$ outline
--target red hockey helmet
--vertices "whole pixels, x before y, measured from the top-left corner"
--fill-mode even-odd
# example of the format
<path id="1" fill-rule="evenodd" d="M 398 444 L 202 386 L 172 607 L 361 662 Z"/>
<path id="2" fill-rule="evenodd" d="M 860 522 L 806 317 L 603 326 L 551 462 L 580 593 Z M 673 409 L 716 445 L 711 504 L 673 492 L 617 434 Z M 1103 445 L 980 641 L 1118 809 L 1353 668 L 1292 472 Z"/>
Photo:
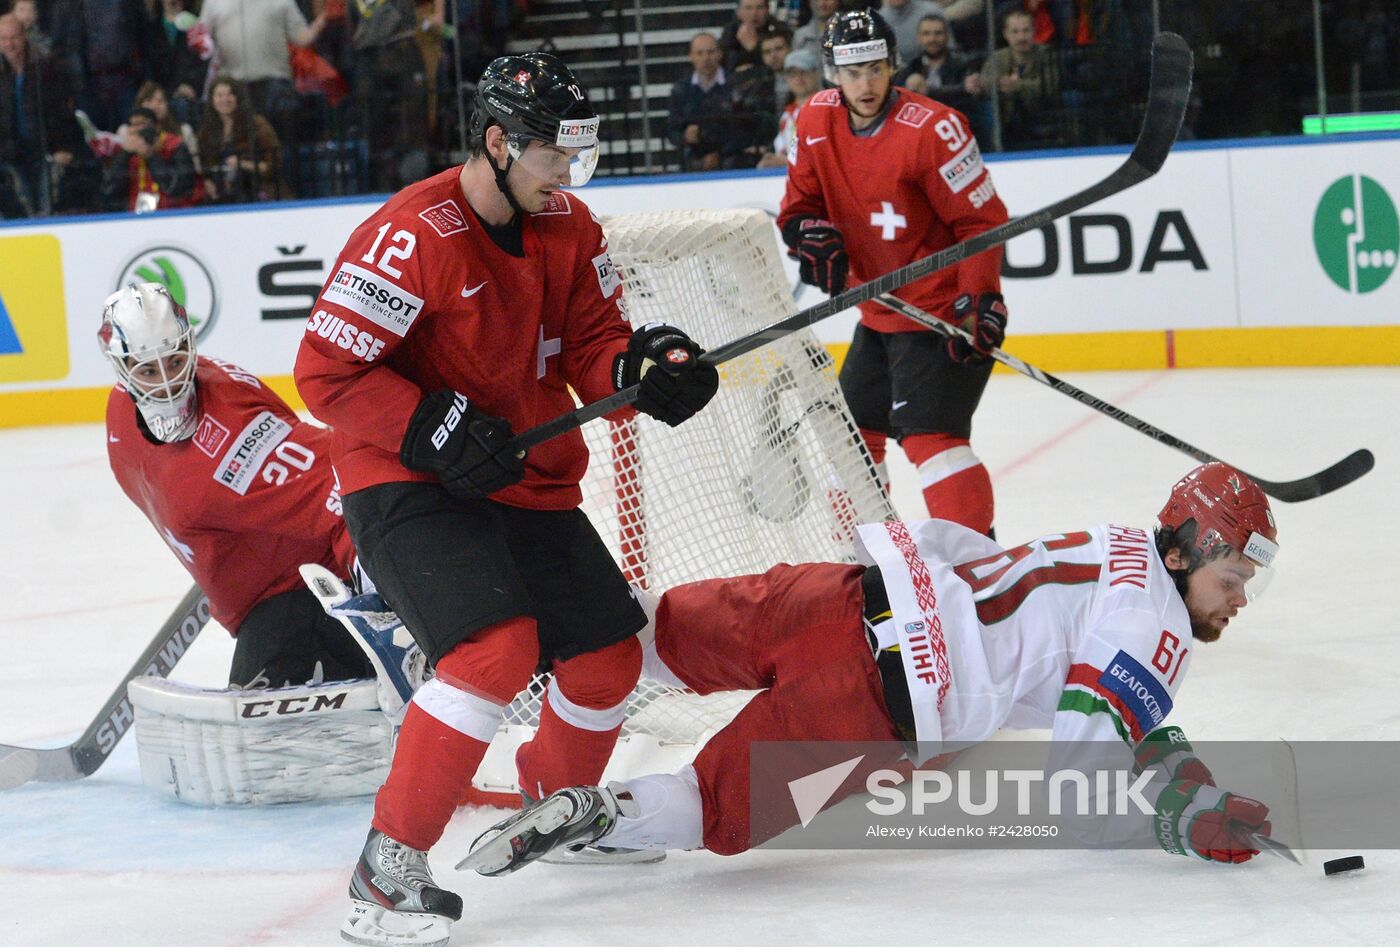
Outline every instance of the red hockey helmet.
<path id="1" fill-rule="evenodd" d="M 1239 553 L 1255 564 L 1257 579 L 1249 583 L 1250 598 L 1256 596 L 1267 582 L 1278 551 L 1276 526 L 1267 496 L 1250 478 L 1225 463 L 1213 462 L 1197 467 L 1176 483 L 1166 504 L 1158 515 L 1163 528 L 1179 531 L 1190 523 L 1194 528 L 1194 540 L 1183 534 L 1192 547 L 1192 568 L 1231 552 Z"/>

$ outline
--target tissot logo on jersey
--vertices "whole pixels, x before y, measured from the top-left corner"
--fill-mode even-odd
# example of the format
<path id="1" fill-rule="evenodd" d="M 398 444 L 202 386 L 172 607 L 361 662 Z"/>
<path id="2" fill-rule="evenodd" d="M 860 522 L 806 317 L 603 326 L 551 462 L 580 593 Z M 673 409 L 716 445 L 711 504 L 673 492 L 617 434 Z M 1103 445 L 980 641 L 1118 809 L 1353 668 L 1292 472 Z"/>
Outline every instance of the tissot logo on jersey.
<path id="1" fill-rule="evenodd" d="M 322 337 L 368 362 L 374 360 L 384 349 L 385 341 L 322 309 L 317 309 L 308 321 L 306 331 Z"/>
<path id="2" fill-rule="evenodd" d="M 271 452 L 291 433 L 293 427 L 266 409 L 259 413 L 241 432 L 214 472 L 214 479 L 240 495 L 245 495 L 253 480 Z"/>
<path id="3" fill-rule="evenodd" d="M 424 300 L 375 273 L 350 263 L 342 263 L 323 294 L 323 299 L 354 312 L 401 337 L 405 336 L 422 309 Z"/>
<path id="4" fill-rule="evenodd" d="M 1125 651 L 1119 650 L 1099 679 L 1099 683 L 1121 699 L 1127 710 L 1133 714 L 1144 732 L 1151 730 L 1160 724 L 1171 710 L 1172 702 L 1166 690 L 1157 678 Z"/>
<path id="5" fill-rule="evenodd" d="M 976 141 L 972 140 L 948 161 L 940 166 L 940 172 L 952 193 L 959 193 L 983 173 L 983 164 Z"/>
<path id="6" fill-rule="evenodd" d="M 601 293 L 605 299 L 610 298 L 621 285 L 621 279 L 607 252 L 603 252 L 591 260 L 597 277 Z"/>

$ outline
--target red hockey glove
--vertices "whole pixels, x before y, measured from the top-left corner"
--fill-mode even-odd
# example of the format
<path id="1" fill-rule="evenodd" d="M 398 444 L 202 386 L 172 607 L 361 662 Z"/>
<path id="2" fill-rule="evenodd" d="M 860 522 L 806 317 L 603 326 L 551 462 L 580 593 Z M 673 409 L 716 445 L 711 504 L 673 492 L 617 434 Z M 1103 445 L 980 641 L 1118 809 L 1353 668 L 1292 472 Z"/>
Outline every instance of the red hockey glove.
<path id="1" fill-rule="evenodd" d="M 783 227 L 782 234 L 789 251 L 789 256 L 799 262 L 800 277 L 803 282 L 818 288 L 830 295 L 841 293 L 846 287 L 848 260 L 843 235 L 830 221 L 813 217 L 799 217 L 791 220 Z"/>
<path id="2" fill-rule="evenodd" d="M 1214 787 L 1216 783 L 1212 773 L 1200 759 L 1194 755 L 1193 748 L 1180 728 L 1175 726 L 1166 726 L 1153 731 L 1145 736 L 1135 751 L 1136 771 L 1140 772 L 1153 767 L 1158 767 L 1168 780 L 1184 780 Z"/>
<path id="3" fill-rule="evenodd" d="M 614 362 L 614 385 L 619 390 L 640 383 L 640 391 L 635 405 L 637 409 L 673 427 L 690 418 L 711 400 L 718 388 L 718 373 L 714 367 L 701 363 L 699 359 L 704 350 L 679 329 L 662 323 L 650 323 L 634 330 L 626 351 L 618 355 Z"/>
<path id="4" fill-rule="evenodd" d="M 1258 801 L 1188 780 L 1173 780 L 1157 798 L 1154 828 L 1159 845 L 1168 853 L 1186 855 L 1194 854 L 1202 859 L 1241 864 L 1260 853 L 1241 838 L 1245 832 L 1268 836 L 1271 832 L 1267 806 Z"/>
<path id="5" fill-rule="evenodd" d="M 479 412 L 470 405 L 466 396 L 445 388 L 425 397 L 411 418 L 400 448 L 400 462 L 410 470 L 436 473 L 449 493 L 460 499 L 480 499 L 520 481 L 524 475 L 524 456 L 506 448 L 512 434 L 508 421 Z"/>
<path id="6" fill-rule="evenodd" d="M 952 322 L 973 336 L 972 343 L 958 336 L 949 336 L 947 343 L 947 351 L 950 359 L 956 363 L 974 365 L 983 363 L 990 357 L 992 349 L 1000 347 L 1004 340 L 1007 317 L 1007 311 L 1001 295 L 996 293 L 986 293 L 976 297 L 965 293 L 955 299 Z"/>

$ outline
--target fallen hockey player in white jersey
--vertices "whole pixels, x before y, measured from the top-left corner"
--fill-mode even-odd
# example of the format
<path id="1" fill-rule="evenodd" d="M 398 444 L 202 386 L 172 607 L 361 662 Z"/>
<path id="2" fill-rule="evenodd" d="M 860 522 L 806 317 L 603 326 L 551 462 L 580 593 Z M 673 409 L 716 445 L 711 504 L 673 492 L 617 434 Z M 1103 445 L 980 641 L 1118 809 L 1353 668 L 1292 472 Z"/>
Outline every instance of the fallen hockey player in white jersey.
<path id="1" fill-rule="evenodd" d="M 511 872 L 559 846 L 628 849 L 699 849 L 733 855 L 775 837 L 799 821 L 791 806 L 750 806 L 750 744 L 760 741 L 890 741 L 893 760 L 904 748 L 898 741 L 918 742 L 920 763 L 942 747 L 969 746 L 1001 730 L 1052 727 L 1052 764 L 1059 748 L 1098 746 L 1154 771 L 1147 794 L 1157 814 L 1140 822 L 1168 852 L 1237 864 L 1259 853 L 1249 837 L 1270 835 L 1266 805 L 1220 789 L 1177 728 L 1161 726 L 1185 676 L 1196 641 L 1213 641 L 1270 579 L 1278 536 L 1267 498 L 1249 478 L 1222 463 L 1199 466 L 1174 486 L 1155 533 L 1111 524 L 1050 536 L 1010 549 L 952 522 L 874 523 L 858 529 L 864 565 L 780 565 L 764 574 L 697 582 L 672 589 L 655 602 L 647 674 L 705 693 L 753 688 L 762 691 L 676 775 L 655 774 L 601 787 L 567 787 L 483 833 L 459 867 L 493 875 Z M 865 785 L 859 778 L 844 782 L 828 806 Z"/>

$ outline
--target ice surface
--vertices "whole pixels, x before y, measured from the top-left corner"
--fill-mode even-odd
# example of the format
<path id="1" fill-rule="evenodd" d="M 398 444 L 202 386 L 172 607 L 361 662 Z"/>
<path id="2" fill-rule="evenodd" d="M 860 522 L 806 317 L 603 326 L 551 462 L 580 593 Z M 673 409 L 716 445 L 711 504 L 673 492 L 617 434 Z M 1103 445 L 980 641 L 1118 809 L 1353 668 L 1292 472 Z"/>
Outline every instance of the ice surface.
<path id="1" fill-rule="evenodd" d="M 432 857 L 438 880 L 464 896 L 467 916 L 455 928 L 453 944 L 1075 943 L 1111 939 L 1127 942 L 1379 943 L 1400 941 L 1400 852 L 1368 852 L 1365 872 L 1324 879 L 1318 853 L 1305 870 L 1267 858 L 1233 869 L 1150 852 L 758 852 L 732 858 L 683 852 L 658 865 L 594 870 L 541 865 L 503 880 L 456 874 L 451 868 L 476 832 L 500 813 L 463 810 Z M 1394 586 L 1400 369 L 1268 369 L 1084 374 L 1069 380 L 1259 475 L 1278 480 L 1310 474 L 1363 445 L 1377 453 L 1377 470 L 1336 494 L 1301 504 L 1275 504 L 1281 539 L 1280 574 L 1267 594 L 1194 660 L 1172 719 L 1196 739 L 1400 739 L 1400 601 Z M 348 873 L 367 829 L 370 800 L 249 810 L 199 810 L 159 798 L 141 786 L 132 737 L 95 776 L 69 784 L 31 784 L 0 796 L 0 943 L 32 947 L 314 945 L 337 944 Z M 107 469 L 100 425 L 0 431 L 0 742 L 50 746 L 73 740 L 190 584 L 175 558 L 119 490 Z M 1108 520 L 1149 526 L 1171 483 L 1195 463 L 1024 378 L 997 375 L 978 413 L 974 444 L 993 474 L 998 500 L 997 530 L 1004 543 Z M 211 625 L 175 674 L 193 683 L 221 685 L 232 649 L 226 634 Z M 922 507 L 909 466 L 895 457 L 896 506 L 913 517 Z"/>

